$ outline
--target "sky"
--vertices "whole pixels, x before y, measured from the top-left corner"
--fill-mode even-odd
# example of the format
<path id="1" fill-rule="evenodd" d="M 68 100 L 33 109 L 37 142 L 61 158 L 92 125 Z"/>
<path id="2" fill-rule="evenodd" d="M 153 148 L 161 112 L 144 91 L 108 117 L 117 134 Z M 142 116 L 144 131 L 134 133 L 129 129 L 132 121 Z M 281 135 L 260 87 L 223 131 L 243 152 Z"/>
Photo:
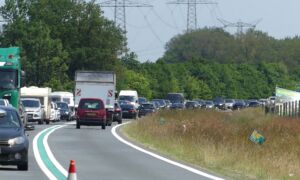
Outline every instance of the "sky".
<path id="1" fill-rule="evenodd" d="M 300 13 L 299 9 L 300 5 L 300 0 L 214 0 L 218 5 L 197 5 L 197 16 L 198 28 L 209 27 L 221 27 L 224 25 L 216 19 L 222 19 L 234 23 L 241 21 L 247 23 L 257 24 L 256 29 L 267 33 L 271 36 L 280 39 L 287 37 L 293 37 L 300 34 L 300 24 L 299 19 Z M 168 2 L 185 1 L 188 0 L 125 0 L 129 2 L 145 3 L 154 6 L 151 8 L 126 8 L 126 23 L 128 48 L 137 54 L 138 58 L 141 62 L 150 61 L 154 61 L 163 56 L 165 50 L 165 46 L 171 39 L 177 35 L 182 34 L 186 31 L 187 17 L 187 5 L 181 5 L 167 4 Z M 104 16 L 111 20 L 114 19 L 114 8 L 103 7 Z M 228 27 L 224 29 L 231 33 L 235 33 L 238 29 L 234 27 Z M 112 0 L 96 0 L 96 4 L 106 1 L 114 1 Z M 4 0 L 0 0 L 0 5 L 4 5 Z"/>
<path id="2" fill-rule="evenodd" d="M 300 24 L 299 19 L 300 13 L 299 9 L 300 5 L 300 0 L 214 0 L 219 4 L 215 5 L 197 5 L 197 16 L 198 28 L 209 27 L 223 27 L 223 24 L 216 19 L 222 19 L 234 23 L 241 21 L 247 23 L 257 24 L 256 29 L 267 33 L 271 36 L 280 39 L 287 37 L 293 37 L 296 35 L 300 34 Z M 139 2 L 153 5 L 153 8 L 126 8 L 126 25 L 129 50 L 138 54 L 138 58 L 141 62 L 150 61 L 155 61 L 164 55 L 166 43 L 170 41 L 170 39 L 179 34 L 183 34 L 186 30 L 187 16 L 187 5 L 175 5 L 167 4 L 167 2 L 173 2 L 178 0 L 129 0 L 132 2 Z M 104 16 L 112 20 L 114 17 L 114 9 L 103 7 Z M 224 29 L 231 33 L 235 33 L 238 29 L 234 27 L 228 27 Z M 103 0 L 99 0 L 96 2 L 103 2 Z"/>

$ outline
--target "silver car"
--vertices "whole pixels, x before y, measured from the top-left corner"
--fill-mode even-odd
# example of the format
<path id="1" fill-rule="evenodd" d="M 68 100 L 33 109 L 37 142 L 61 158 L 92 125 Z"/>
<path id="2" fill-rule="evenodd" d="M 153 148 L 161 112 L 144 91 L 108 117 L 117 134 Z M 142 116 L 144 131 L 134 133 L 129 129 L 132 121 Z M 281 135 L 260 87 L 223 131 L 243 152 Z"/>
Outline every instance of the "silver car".
<path id="1" fill-rule="evenodd" d="M 39 124 L 43 124 L 44 122 L 45 117 L 44 106 L 42 105 L 41 104 L 40 100 L 35 98 L 22 98 L 21 101 L 25 108 L 25 112 L 27 113 L 27 121 L 30 122 L 38 122 Z"/>

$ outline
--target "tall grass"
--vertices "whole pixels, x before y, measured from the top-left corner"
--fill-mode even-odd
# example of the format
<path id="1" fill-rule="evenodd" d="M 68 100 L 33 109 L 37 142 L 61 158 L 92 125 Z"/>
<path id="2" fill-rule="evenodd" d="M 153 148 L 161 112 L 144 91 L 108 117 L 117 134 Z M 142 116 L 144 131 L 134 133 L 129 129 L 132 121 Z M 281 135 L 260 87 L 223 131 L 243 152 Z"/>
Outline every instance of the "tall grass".
<path id="1" fill-rule="evenodd" d="M 222 112 L 198 110 L 176 111 L 165 111 L 139 120 L 125 128 L 126 133 L 130 137 L 149 147 L 159 151 L 174 158 L 217 172 L 233 179 L 300 179 L 300 120 L 276 117 L 264 114 L 261 109 L 249 109 L 245 110 L 227 113 Z M 248 139 L 254 129 L 261 131 L 266 138 L 266 142 L 262 145 L 255 144 Z"/>

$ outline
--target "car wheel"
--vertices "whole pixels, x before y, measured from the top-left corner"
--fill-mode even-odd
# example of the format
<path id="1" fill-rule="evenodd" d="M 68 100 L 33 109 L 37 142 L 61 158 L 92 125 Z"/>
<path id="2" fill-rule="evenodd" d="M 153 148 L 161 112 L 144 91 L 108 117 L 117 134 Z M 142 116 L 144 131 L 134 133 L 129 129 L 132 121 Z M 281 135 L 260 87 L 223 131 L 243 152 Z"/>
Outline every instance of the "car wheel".
<path id="1" fill-rule="evenodd" d="M 47 126 L 50 122 L 49 120 L 46 120 L 46 121 Z"/>
<path id="2" fill-rule="evenodd" d="M 80 129 L 80 125 L 77 121 L 76 126 L 77 127 L 75 128 Z"/>
<path id="3" fill-rule="evenodd" d="M 17 167 L 18 170 L 27 171 L 28 169 L 28 161 L 21 164 L 18 164 Z"/>
<path id="4" fill-rule="evenodd" d="M 38 121 L 38 124 L 43 124 L 44 123 L 43 119 L 42 119 Z"/>
<path id="5" fill-rule="evenodd" d="M 122 124 L 122 119 L 120 119 L 119 121 L 118 119 L 118 124 Z"/>
<path id="6" fill-rule="evenodd" d="M 106 129 L 106 125 L 104 124 L 101 125 L 102 129 Z"/>

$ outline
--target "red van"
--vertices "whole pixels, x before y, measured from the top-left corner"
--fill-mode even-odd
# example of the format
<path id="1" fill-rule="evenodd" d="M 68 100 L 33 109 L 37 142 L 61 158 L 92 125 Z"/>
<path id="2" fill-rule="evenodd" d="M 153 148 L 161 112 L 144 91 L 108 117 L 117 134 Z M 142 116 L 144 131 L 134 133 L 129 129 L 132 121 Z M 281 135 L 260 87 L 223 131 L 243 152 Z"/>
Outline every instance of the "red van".
<path id="1" fill-rule="evenodd" d="M 107 121 L 106 115 L 107 117 L 105 106 L 102 100 L 101 99 L 93 98 L 82 98 L 79 103 L 77 111 L 76 126 L 77 130 L 78 128 L 79 130 L 81 125 L 94 126 L 101 126 L 103 130 L 104 129 L 106 128 L 106 119 Z"/>

